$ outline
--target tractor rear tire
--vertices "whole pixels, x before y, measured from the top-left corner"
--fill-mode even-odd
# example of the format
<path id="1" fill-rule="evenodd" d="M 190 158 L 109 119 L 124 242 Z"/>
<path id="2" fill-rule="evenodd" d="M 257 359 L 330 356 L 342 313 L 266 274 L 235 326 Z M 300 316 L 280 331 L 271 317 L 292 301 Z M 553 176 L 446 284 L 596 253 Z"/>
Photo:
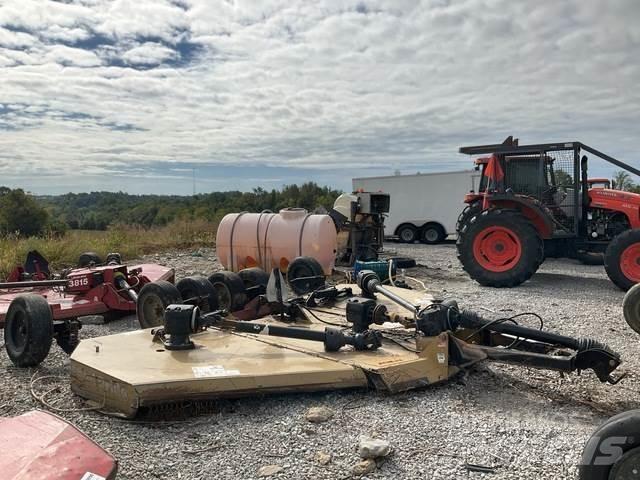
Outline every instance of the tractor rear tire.
<path id="1" fill-rule="evenodd" d="M 432 245 L 441 243 L 446 237 L 446 232 L 441 225 L 434 223 L 423 226 L 420 232 L 420 239 L 421 243 Z"/>
<path id="2" fill-rule="evenodd" d="M 623 314 L 626 321 L 633 330 L 640 334 L 640 284 L 638 284 L 629 289 L 623 300 Z"/>
<path id="3" fill-rule="evenodd" d="M 244 283 L 241 277 L 236 273 L 228 271 L 220 271 L 211 275 L 208 279 L 215 289 L 218 308 L 232 312 L 240 310 L 245 306 L 248 300 Z"/>
<path id="4" fill-rule="evenodd" d="M 470 218 L 459 232 L 457 243 L 458 258 L 466 272 L 481 285 L 496 287 L 513 287 L 521 284 L 530 278 L 538 269 L 544 257 L 544 247 L 543 242 L 536 229 L 527 218 L 518 212 L 511 210 L 494 209 L 484 211 Z"/>
<path id="5" fill-rule="evenodd" d="M 31 367 L 39 365 L 47 356 L 50 350 L 53 338 L 53 325 L 52 312 L 46 299 L 40 295 L 34 294 L 18 295 L 10 304 L 5 319 L 4 334 L 6 351 L 13 364 L 19 367 Z"/>
<path id="6" fill-rule="evenodd" d="M 583 451 L 579 471 L 579 480 L 624 480 L 637 477 L 640 459 L 640 437 L 638 433 L 640 429 L 640 410 L 630 410 L 612 417 L 599 427 L 588 440 Z"/>
<path id="7" fill-rule="evenodd" d="M 169 282 L 163 280 L 159 280 L 144 285 L 141 289 L 138 298 L 136 306 L 137 317 L 142 329 L 164 326 L 164 315 L 166 307 L 172 304 L 182 304 L 182 296 L 176 286 Z"/>
<path id="8" fill-rule="evenodd" d="M 189 299 L 196 299 L 196 302 L 191 301 L 194 305 L 198 306 L 200 310 L 204 313 L 210 312 L 218 310 L 218 304 L 216 290 L 206 277 L 198 275 L 182 278 L 176 285 L 176 287 L 180 293 L 183 303 L 187 303 Z"/>
<path id="9" fill-rule="evenodd" d="M 625 231 L 614 238 L 607 247 L 604 257 L 605 270 L 611 281 L 621 289 L 626 291 L 636 284 L 640 282 L 640 229 L 634 229 Z"/>
<path id="10" fill-rule="evenodd" d="M 239 271 L 238 274 L 242 280 L 247 291 L 247 296 L 249 301 L 259 295 L 259 287 L 264 287 L 265 291 L 270 277 L 269 273 L 258 267 L 250 267 Z"/>
<path id="11" fill-rule="evenodd" d="M 462 228 L 472 217 L 476 215 L 482 211 L 482 207 L 480 202 L 476 202 L 466 206 L 460 214 L 457 220 L 456 225 L 456 233 L 458 233 Z"/>
<path id="12" fill-rule="evenodd" d="M 102 261 L 98 254 L 94 252 L 84 252 L 79 256 L 78 263 L 79 267 L 87 267 L 91 265 L 97 265 L 102 264 Z"/>
<path id="13" fill-rule="evenodd" d="M 289 265 L 287 271 L 287 282 L 295 294 L 302 295 L 313 291 L 324 286 L 326 281 L 322 267 L 317 260 L 311 257 L 303 256 L 294 259 Z"/>

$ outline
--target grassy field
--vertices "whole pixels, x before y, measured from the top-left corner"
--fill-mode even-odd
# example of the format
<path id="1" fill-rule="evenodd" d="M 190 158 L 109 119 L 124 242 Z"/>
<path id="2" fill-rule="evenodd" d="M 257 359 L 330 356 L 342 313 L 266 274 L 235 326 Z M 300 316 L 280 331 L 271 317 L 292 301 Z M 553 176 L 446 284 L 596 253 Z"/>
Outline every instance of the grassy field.
<path id="1" fill-rule="evenodd" d="M 20 238 L 11 235 L 0 238 L 0 279 L 4 279 L 15 266 L 23 263 L 28 251 L 37 250 L 48 259 L 54 269 L 75 266 L 81 253 L 89 251 L 95 252 L 104 258 L 108 252 L 119 252 L 125 260 L 134 258 L 142 254 L 177 248 L 190 248 L 215 245 L 215 234 L 217 225 L 203 221 L 178 221 L 164 227 L 146 228 L 127 226 L 116 226 L 106 231 L 73 230 L 61 237 L 42 237 Z"/>

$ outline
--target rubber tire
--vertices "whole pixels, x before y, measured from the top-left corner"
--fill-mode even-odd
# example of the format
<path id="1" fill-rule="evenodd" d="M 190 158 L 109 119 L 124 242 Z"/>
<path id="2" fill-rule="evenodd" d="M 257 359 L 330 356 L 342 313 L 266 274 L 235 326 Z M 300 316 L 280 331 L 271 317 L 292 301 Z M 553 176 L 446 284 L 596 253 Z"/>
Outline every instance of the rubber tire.
<path id="1" fill-rule="evenodd" d="M 194 276 L 186 277 L 177 282 L 175 286 L 180 293 L 183 304 L 187 300 L 194 297 L 203 297 L 199 302 L 195 303 L 203 313 L 212 312 L 219 309 L 216 290 L 206 277 L 198 275 Z"/>
<path id="2" fill-rule="evenodd" d="M 247 290 L 253 287 L 260 286 L 266 287 L 269 281 L 270 276 L 269 273 L 258 267 L 250 267 L 239 271 L 238 274 L 242 280 L 246 290 Z M 247 293 L 249 301 L 257 295 L 255 294 L 249 295 L 248 291 Z"/>
<path id="3" fill-rule="evenodd" d="M 441 243 L 446 237 L 446 234 L 442 226 L 438 224 L 432 223 L 433 224 L 428 224 L 422 227 L 420 231 L 420 239 L 421 243 L 432 245 Z M 427 232 L 431 231 L 435 231 L 435 238 L 431 240 L 427 239 Z"/>
<path id="4" fill-rule="evenodd" d="M 605 453 L 600 450 L 602 443 L 613 437 L 627 437 L 627 442 L 614 442 L 615 447 L 620 447 L 624 453 L 640 447 L 640 435 L 637 434 L 640 430 L 640 410 L 630 410 L 612 417 L 604 423 L 594 432 L 585 445 L 582 456 L 579 469 L 579 480 L 609 480 L 609 475 L 614 465 L 593 465 L 593 457 Z M 632 442 L 626 443 L 632 438 Z"/>
<path id="5" fill-rule="evenodd" d="M 640 334 L 640 284 L 637 284 L 627 291 L 623 300 L 623 315 L 628 325 L 635 331 Z"/>
<path id="6" fill-rule="evenodd" d="M 79 256 L 78 263 L 78 267 L 86 267 L 93 263 L 93 264 L 97 265 L 102 264 L 102 261 L 98 254 L 94 252 L 84 252 Z"/>
<path id="7" fill-rule="evenodd" d="M 53 338 L 53 321 L 51 309 L 47 301 L 43 296 L 36 294 L 25 294 L 17 296 L 11 303 L 5 318 L 4 335 L 6 351 L 12 363 L 18 367 L 31 367 L 39 365 L 47 356 L 50 350 Z M 26 342 L 21 346 L 15 343 L 11 330 L 17 327 L 16 322 L 20 315 L 24 316 L 26 331 Z"/>
<path id="8" fill-rule="evenodd" d="M 458 233 L 461 229 L 468 221 L 470 219 L 482 211 L 482 207 L 480 202 L 476 202 L 466 206 L 463 210 L 458 217 L 456 224 L 456 233 Z"/>
<path id="9" fill-rule="evenodd" d="M 108 265 L 113 263 L 115 265 L 122 265 L 122 257 L 119 253 L 115 252 L 111 252 L 113 253 L 109 253 L 106 257 L 105 262 Z"/>
<path id="10" fill-rule="evenodd" d="M 302 256 L 294 259 L 289 265 L 287 271 L 287 281 L 293 292 L 299 295 L 303 295 L 323 287 L 326 283 L 323 268 L 315 258 L 306 256 Z M 305 281 L 294 281 L 305 277 L 321 277 L 319 278 L 311 278 Z"/>
<path id="11" fill-rule="evenodd" d="M 395 267 L 398 268 L 404 269 L 413 268 L 417 266 L 416 260 L 412 258 L 408 257 L 391 257 L 390 260 L 394 262 Z"/>
<path id="12" fill-rule="evenodd" d="M 175 304 L 182 304 L 182 297 L 180 292 L 174 284 L 164 280 L 147 283 L 141 288 L 136 305 L 137 318 L 142 329 L 164 326 L 164 311 L 168 305 Z M 145 306 L 152 309 L 153 305 L 144 305 L 151 301 L 156 303 L 153 317 L 145 315 Z"/>
<path id="13" fill-rule="evenodd" d="M 218 308 L 232 312 L 240 310 L 245 306 L 248 300 L 244 284 L 241 277 L 236 273 L 228 271 L 220 271 L 211 275 L 208 279 L 216 291 L 216 300 L 218 304 Z"/>
<path id="14" fill-rule="evenodd" d="M 585 265 L 604 265 L 604 258 L 603 254 L 581 251 L 576 252 L 576 259 Z"/>
<path id="15" fill-rule="evenodd" d="M 605 251 L 604 260 L 605 271 L 613 283 L 621 289 L 625 291 L 629 289 L 637 283 L 624 275 L 620 267 L 620 257 L 626 248 L 636 243 L 640 243 L 640 229 L 628 230 L 616 236 L 610 243 Z"/>
<path id="16" fill-rule="evenodd" d="M 544 246 L 543 241 L 532 223 L 520 213 L 512 210 L 493 209 L 483 211 L 470 219 L 461 229 L 456 243 L 458 254 L 458 258 L 463 268 L 472 278 L 482 285 L 501 288 L 505 287 L 510 288 L 521 284 L 528 280 L 538 269 L 544 257 Z M 522 251 L 520 259 L 514 268 L 504 272 L 491 272 L 482 267 L 475 259 L 473 245 L 476 235 L 492 225 L 501 226 L 508 228 L 519 237 Z"/>
<path id="17" fill-rule="evenodd" d="M 418 231 L 416 227 L 410 224 L 405 224 L 398 227 L 396 233 L 400 242 L 403 243 L 413 244 L 418 238 Z M 406 232 L 411 232 L 411 239 L 407 236 L 405 239 L 403 234 L 406 230 Z"/>

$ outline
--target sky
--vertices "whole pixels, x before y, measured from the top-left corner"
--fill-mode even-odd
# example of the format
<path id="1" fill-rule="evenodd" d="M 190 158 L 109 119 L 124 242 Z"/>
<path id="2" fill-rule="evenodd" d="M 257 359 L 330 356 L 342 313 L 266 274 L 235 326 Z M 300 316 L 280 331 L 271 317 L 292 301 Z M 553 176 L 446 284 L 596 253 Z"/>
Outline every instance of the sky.
<path id="1" fill-rule="evenodd" d="M 636 0 L 386 0 L 282 0 L 78 0 L 74 1 L 0 0 L 0 184 L 43 194 L 105 190 L 141 193 L 193 194 L 219 190 L 268 188 L 310 180 L 348 191 L 351 177 L 469 169 L 473 160 L 456 152 L 460 146 L 501 142 L 507 135 L 519 136 L 521 143 L 579 140 L 635 166 L 640 165 L 640 2 Z M 614 169 L 601 162 L 591 163 L 591 176 L 610 176 Z"/>

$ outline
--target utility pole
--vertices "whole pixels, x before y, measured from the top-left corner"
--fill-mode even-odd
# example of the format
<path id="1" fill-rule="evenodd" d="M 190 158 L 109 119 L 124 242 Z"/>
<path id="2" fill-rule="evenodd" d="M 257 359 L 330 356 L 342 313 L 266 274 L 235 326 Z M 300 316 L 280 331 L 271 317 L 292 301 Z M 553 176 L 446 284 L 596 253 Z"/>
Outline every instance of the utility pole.
<path id="1" fill-rule="evenodd" d="M 196 171 L 195 167 L 192 167 L 193 181 L 193 196 L 197 195 L 196 194 Z"/>

